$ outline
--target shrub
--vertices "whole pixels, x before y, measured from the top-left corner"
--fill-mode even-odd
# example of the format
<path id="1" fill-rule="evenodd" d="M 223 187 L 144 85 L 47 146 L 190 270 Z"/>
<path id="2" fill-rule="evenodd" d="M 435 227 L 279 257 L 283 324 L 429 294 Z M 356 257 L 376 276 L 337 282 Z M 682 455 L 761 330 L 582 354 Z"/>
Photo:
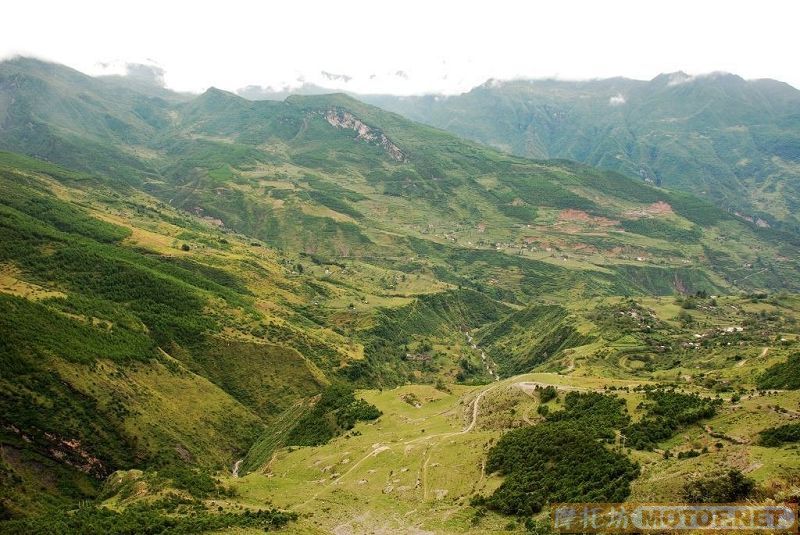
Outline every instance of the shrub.
<path id="1" fill-rule="evenodd" d="M 800 389 L 800 353 L 790 355 L 786 362 L 776 364 L 768 368 L 757 380 L 757 384 L 758 388 L 763 390 L 770 389 Z"/>
<path id="2" fill-rule="evenodd" d="M 487 472 L 497 471 L 506 476 L 505 480 L 492 496 L 483 500 L 488 507 L 506 514 L 529 515 L 538 513 L 545 504 L 553 502 L 622 502 L 628 495 L 630 482 L 638 475 L 639 467 L 620 454 L 609 450 L 580 424 L 573 421 L 565 420 L 556 422 L 549 422 L 512 431 L 502 437 L 490 451 L 487 463 Z"/>
<path id="3" fill-rule="evenodd" d="M 711 399 L 703 398 L 695 394 L 684 394 L 669 390 L 651 390 L 646 393 L 646 415 L 638 422 L 630 425 L 621 431 L 626 437 L 628 445 L 633 448 L 643 450 L 653 450 L 658 443 L 670 437 L 679 429 L 684 426 L 714 415 L 718 406 L 723 402 L 719 399 Z"/>
<path id="4" fill-rule="evenodd" d="M 286 445 L 313 446 L 325 444 L 331 439 L 344 431 L 351 430 L 358 421 L 375 420 L 383 414 L 374 406 L 361 399 L 356 399 L 354 390 L 348 385 L 335 383 L 325 389 L 313 409 L 305 414 L 296 424 L 289 433 L 286 440 Z"/>
<path id="5" fill-rule="evenodd" d="M 717 475 L 690 482 L 685 485 L 683 491 L 683 497 L 687 502 L 696 503 L 720 503 L 735 502 L 746 498 L 754 489 L 755 483 L 752 479 L 748 478 L 739 470 L 733 469 L 722 475 Z"/>
<path id="6" fill-rule="evenodd" d="M 205 510 L 200 503 L 187 503 L 178 499 L 167 499 L 147 504 L 143 503 L 130 506 L 119 512 L 103 507 L 91 505 L 81 507 L 75 511 L 55 510 L 41 515 L 0 523 L 0 531 L 9 535 L 26 535 L 32 533 L 46 533 L 54 535 L 70 535 L 76 533 L 87 535 L 176 535 L 216 531 L 228 528 L 247 528 L 268 531 L 281 528 L 297 518 L 297 514 L 270 509 L 237 513 L 229 512 L 212 512 Z"/>
<path id="7" fill-rule="evenodd" d="M 778 447 L 786 443 L 800 442 L 800 424 L 796 423 L 794 424 L 788 424 L 781 426 L 768 428 L 760 432 L 759 444 L 768 447 Z"/>
<path id="8" fill-rule="evenodd" d="M 539 397 L 541 403 L 546 403 L 551 400 L 557 397 L 557 389 L 552 385 L 548 385 L 543 388 L 539 389 Z"/>
<path id="9" fill-rule="evenodd" d="M 629 420 L 624 401 L 614 396 L 592 393 L 569 392 L 564 398 L 564 410 L 549 414 L 544 423 L 511 431 L 502 437 L 489 453 L 486 466 L 488 472 L 498 472 L 507 478 L 489 498 L 476 498 L 475 503 L 507 514 L 530 515 L 539 512 L 544 505 L 555 501 L 566 502 L 596 501 L 601 502 L 622 502 L 630 492 L 630 482 L 639 474 L 639 467 L 624 456 L 606 448 L 601 439 L 610 440 L 614 435 L 613 430 L 627 424 Z"/>

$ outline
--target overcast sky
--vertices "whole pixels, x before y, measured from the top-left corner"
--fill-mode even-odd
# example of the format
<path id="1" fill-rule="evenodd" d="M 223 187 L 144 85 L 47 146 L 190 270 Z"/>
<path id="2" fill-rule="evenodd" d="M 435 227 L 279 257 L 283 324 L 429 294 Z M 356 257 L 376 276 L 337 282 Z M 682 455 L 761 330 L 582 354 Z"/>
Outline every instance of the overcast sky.
<path id="1" fill-rule="evenodd" d="M 248 85 L 281 86 L 308 82 L 360 92 L 390 92 L 399 94 L 464 91 L 489 79 L 558 77 L 572 80 L 619 75 L 647 80 L 662 72 L 683 70 L 693 75 L 717 70 L 733 72 L 748 78 L 773 77 L 800 87 L 799 38 L 800 4 L 797 0 L 721 1 L 709 0 L 551 1 L 444 1 L 440 0 L 352 1 L 273 1 L 172 2 L 168 0 L 46 2 L 29 0 L 5 2 L 0 10 L 4 23 L 0 32 L 0 56 L 31 55 L 66 64 L 88 73 L 123 72 L 128 62 L 154 64 L 163 69 L 166 86 L 178 90 L 201 91 L 212 85 L 232 91 Z"/>

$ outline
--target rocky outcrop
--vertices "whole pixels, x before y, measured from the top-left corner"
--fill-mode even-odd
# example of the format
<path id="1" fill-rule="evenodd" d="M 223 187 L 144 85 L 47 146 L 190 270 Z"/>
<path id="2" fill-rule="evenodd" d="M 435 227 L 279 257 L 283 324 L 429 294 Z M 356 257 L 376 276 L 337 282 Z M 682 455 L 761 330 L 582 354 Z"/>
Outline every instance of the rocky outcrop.
<path id="1" fill-rule="evenodd" d="M 394 161 L 405 162 L 407 159 L 404 153 L 382 132 L 378 129 L 371 127 L 356 117 L 351 112 L 339 109 L 330 109 L 325 112 L 324 116 L 328 123 L 336 128 L 352 130 L 356 132 L 356 139 L 369 143 L 381 146 L 387 153 Z"/>

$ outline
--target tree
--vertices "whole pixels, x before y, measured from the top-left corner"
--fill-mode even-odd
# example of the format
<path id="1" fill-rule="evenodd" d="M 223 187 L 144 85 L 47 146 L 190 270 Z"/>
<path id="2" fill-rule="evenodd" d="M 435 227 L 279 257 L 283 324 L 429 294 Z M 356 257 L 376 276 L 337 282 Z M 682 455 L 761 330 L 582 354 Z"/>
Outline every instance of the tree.
<path id="1" fill-rule="evenodd" d="M 546 403 L 551 400 L 557 397 L 557 392 L 556 388 L 552 385 L 547 385 L 539 390 L 539 396 L 541 403 Z"/>
<path id="2" fill-rule="evenodd" d="M 739 469 L 731 469 L 726 474 L 713 476 L 687 483 L 683 490 L 683 497 L 686 501 L 696 503 L 723 503 L 739 501 L 749 496 L 755 487 L 755 481 L 747 477 Z"/>

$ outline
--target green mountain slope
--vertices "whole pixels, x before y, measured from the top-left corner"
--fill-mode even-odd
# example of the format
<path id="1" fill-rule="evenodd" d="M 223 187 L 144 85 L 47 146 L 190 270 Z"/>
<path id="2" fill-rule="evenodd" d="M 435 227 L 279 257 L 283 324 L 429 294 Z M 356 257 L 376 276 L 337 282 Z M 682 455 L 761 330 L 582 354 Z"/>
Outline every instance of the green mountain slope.
<path id="1" fill-rule="evenodd" d="M 392 387 L 409 383 L 435 384 L 441 393 L 457 382 L 459 391 L 539 366 L 558 366 L 565 354 L 601 339 L 572 322 L 589 322 L 575 307 L 609 297 L 800 289 L 798 244 L 788 235 L 744 221 L 699 198 L 649 185 L 616 173 L 566 161 L 536 161 L 508 155 L 340 95 L 293 97 L 281 102 L 252 102 L 214 88 L 193 98 L 114 79 L 91 78 L 61 66 L 19 58 L 0 64 L 0 149 L 0 190 L 0 366 L 3 517 L 16 517 L 97 496 L 123 504 L 145 495 L 190 500 L 234 499 L 211 478 L 237 467 L 254 470 L 289 436 L 302 436 L 308 429 L 293 430 L 327 386 Z M 349 432 L 348 425 L 324 426 L 332 435 Z M 399 402 L 412 407 L 420 401 L 410 397 Z"/>
<path id="2" fill-rule="evenodd" d="M 252 331 L 270 318 L 258 310 L 256 295 L 241 282 L 244 274 L 235 265 L 250 269 L 246 255 L 237 260 L 238 244 L 129 190 L 126 200 L 91 177 L 4 152 L 0 156 L 0 300 L 2 428 L 4 478 L 3 507 L 13 509 L 50 496 L 93 496 L 101 478 L 122 467 L 182 464 L 218 469 L 246 450 L 261 428 L 296 400 L 316 394 L 327 380 L 311 359 L 317 353 L 338 354 L 334 343 L 308 326 L 293 327 L 291 322 L 272 328 L 280 343 L 252 335 Z M 205 235 L 210 241 L 201 255 L 182 250 L 171 234 Z M 263 260 L 254 268 L 280 270 L 273 263 Z M 287 285 L 277 273 L 269 283 Z M 225 257 L 225 271 L 212 265 Z"/>
<path id="3" fill-rule="evenodd" d="M 69 165 L 75 164 L 72 145 L 79 136 L 86 146 L 102 142 L 105 153 L 80 156 L 80 167 L 107 174 L 117 153 L 133 159 L 130 167 L 113 174 L 175 206 L 282 248 L 331 257 L 370 257 L 372 264 L 425 252 L 428 268 L 449 280 L 485 287 L 493 278 L 467 273 L 486 272 L 482 255 L 519 265 L 527 289 L 551 291 L 567 286 L 582 287 L 586 293 L 671 292 L 682 285 L 712 289 L 738 284 L 778 287 L 792 285 L 793 255 L 782 249 L 786 240 L 695 199 L 656 189 L 611 173 L 561 162 L 538 162 L 509 157 L 359 103 L 344 96 L 293 97 L 284 102 L 254 102 L 214 89 L 190 101 L 142 96 L 134 113 L 124 98 L 104 105 L 106 91 L 119 91 L 118 82 L 102 91 L 91 88 L 104 82 L 73 73 L 82 89 L 61 97 L 81 111 L 87 96 L 108 115 L 126 124 L 127 136 L 102 135 L 103 129 L 87 110 L 66 134 L 52 126 L 64 122 L 51 105 L 31 98 L 25 88 L 7 88 L 6 126 L 0 144 Z M 30 117 L 41 117 L 51 130 L 38 144 L 18 136 L 18 102 L 29 102 L 22 110 Z M 66 77 L 62 66 L 39 65 L 26 74 L 53 93 Z M 575 278 L 574 271 L 560 268 L 565 258 L 581 264 L 585 285 L 550 283 L 557 278 Z M 23 71 L 27 61 L 6 62 L 2 70 Z M 513 286 L 496 294 L 507 300 L 523 291 Z M 168 117 L 164 122 L 142 122 L 140 116 Z M 685 276 L 677 276 L 660 267 L 684 268 Z M 457 273 L 443 274 L 455 262 L 463 262 Z M 700 274 L 710 267 L 716 277 Z M 47 145 L 46 155 L 35 147 Z M 538 288 L 530 277 L 542 279 Z M 721 259 L 711 267 L 708 258 Z"/>
<path id="4" fill-rule="evenodd" d="M 624 173 L 666 187 L 688 191 L 716 202 L 742 217 L 797 231 L 800 194 L 800 91 L 775 80 L 744 80 L 734 75 L 724 74 L 690 77 L 681 72 L 658 76 L 649 82 L 618 78 L 577 82 L 548 80 L 526 81 L 490 81 L 462 95 L 409 97 L 359 96 L 364 101 L 517 155 L 538 158 L 566 158 Z"/>

